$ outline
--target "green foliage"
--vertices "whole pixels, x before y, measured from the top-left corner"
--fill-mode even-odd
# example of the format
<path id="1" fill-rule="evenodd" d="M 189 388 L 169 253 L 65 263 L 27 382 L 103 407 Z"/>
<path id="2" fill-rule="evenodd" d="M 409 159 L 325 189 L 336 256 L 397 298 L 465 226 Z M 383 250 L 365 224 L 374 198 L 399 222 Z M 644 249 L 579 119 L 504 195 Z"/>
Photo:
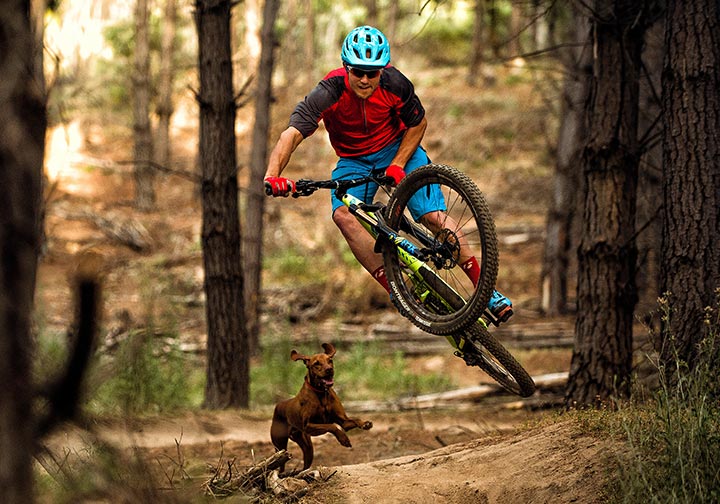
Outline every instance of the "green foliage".
<path id="1" fill-rule="evenodd" d="M 63 371 L 68 355 L 67 336 L 62 334 L 51 334 L 41 330 L 37 337 L 35 355 L 33 361 L 33 381 L 38 384 L 46 381 Z"/>
<path id="2" fill-rule="evenodd" d="M 472 24 L 468 22 L 462 23 L 448 23 L 434 22 L 429 24 L 419 35 L 415 45 L 423 48 L 423 53 L 428 59 L 431 65 L 462 65 L 467 63 L 472 35 Z"/>
<path id="3" fill-rule="evenodd" d="M 101 53 L 99 48 L 96 56 L 68 69 L 63 68 L 53 87 L 48 106 L 51 125 L 67 120 L 76 113 L 87 116 L 95 112 L 107 123 L 129 123 L 132 85 L 131 77 L 134 71 L 135 27 L 133 19 L 125 19 L 105 29 L 104 36 L 109 49 L 110 56 L 100 56 L 108 51 Z M 175 81 L 176 88 L 186 85 L 183 75 L 195 64 L 195 47 L 189 41 L 194 35 L 190 19 L 179 15 L 176 32 L 174 61 L 176 70 Z M 153 14 L 150 18 L 149 31 L 152 96 L 155 97 L 156 81 L 159 66 L 163 18 Z M 118 122 L 119 117 L 124 119 Z"/>
<path id="4" fill-rule="evenodd" d="M 89 401 L 90 408 L 93 412 L 116 414 L 138 414 L 199 407 L 201 403 L 204 377 L 201 366 L 193 364 L 180 350 L 173 340 L 154 337 L 150 331 L 139 331 L 130 335 L 110 362 L 100 363 L 94 368 L 89 380 L 91 384 L 98 384 Z"/>
<path id="5" fill-rule="evenodd" d="M 305 250 L 293 245 L 282 248 L 268 251 L 263 258 L 264 262 L 263 269 L 270 272 L 273 278 L 281 279 L 285 279 L 294 283 L 300 282 L 323 283 L 326 277 L 325 274 L 326 269 L 321 265 L 325 260 L 321 254 Z"/>
<path id="6" fill-rule="evenodd" d="M 351 268 L 358 268 L 359 264 L 352 251 L 344 240 L 339 242 L 338 246 L 340 249 L 340 254 L 344 265 Z"/>
<path id="7" fill-rule="evenodd" d="M 251 366 L 251 378 L 250 385 L 251 403 L 257 405 L 269 405 L 293 395 L 298 391 L 303 381 L 306 369 L 302 362 L 294 362 L 290 360 L 290 352 L 295 347 L 287 338 L 282 338 L 272 344 L 264 344 L 261 362 Z"/>
<path id="8" fill-rule="evenodd" d="M 347 349 L 340 349 L 335 359 L 336 383 L 335 388 L 344 401 L 361 400 L 379 400 L 449 389 L 454 385 L 447 376 L 440 374 L 415 374 L 409 371 L 406 360 L 400 352 L 389 354 L 378 345 L 373 343 L 358 343 Z M 251 401 L 256 405 L 267 405 L 295 395 L 302 385 L 306 370 L 302 362 L 291 362 L 289 353 L 294 347 L 301 353 L 313 353 L 321 350 L 321 344 L 305 345 L 308 349 L 302 349 L 285 339 L 281 339 L 271 345 L 265 345 L 262 361 L 251 368 Z"/>
<path id="9" fill-rule="evenodd" d="M 135 30 L 133 19 L 127 19 L 107 28 L 104 33 L 106 40 L 112 49 L 113 53 L 116 57 L 121 57 L 130 60 L 135 46 L 134 41 Z"/>
<path id="10" fill-rule="evenodd" d="M 127 19 L 119 22 L 107 28 L 104 33 L 106 40 L 110 46 L 115 56 L 124 58 L 132 62 L 134 57 L 135 43 L 135 19 Z M 152 15 L 149 20 L 149 47 L 151 52 L 159 53 L 161 49 L 162 27 L 162 21 L 160 17 Z"/>
<path id="11" fill-rule="evenodd" d="M 513 86 L 527 82 L 530 79 L 526 76 L 519 72 L 510 73 L 506 76 L 505 81 L 505 85 L 508 87 L 513 87 Z"/>
<path id="12" fill-rule="evenodd" d="M 98 94 L 98 99 L 116 112 L 130 113 L 128 106 L 131 102 L 132 83 L 131 78 L 133 72 L 135 43 L 135 25 L 133 19 L 127 19 L 105 29 L 105 38 L 112 51 L 113 57 L 101 59 L 97 65 L 98 74 L 106 78 L 105 94 Z M 160 29 L 159 18 L 152 16 L 149 29 L 150 37 L 150 48 L 151 54 L 159 52 L 160 44 Z"/>
<path id="13" fill-rule="evenodd" d="M 693 369 L 676 357 L 672 363 L 656 363 L 660 380 L 660 387 L 650 400 L 638 406 L 625 407 L 620 412 L 621 424 L 631 449 L 630 456 L 620 462 L 620 477 L 617 481 L 616 502 L 629 503 L 714 503 L 720 501 L 720 466 L 716 460 L 720 450 L 720 396 L 718 362 L 720 358 L 719 303 L 715 309 L 706 309 L 705 325 L 708 330 L 700 345 L 700 357 Z M 669 316 L 668 306 L 661 304 L 665 317 Z M 666 335 L 665 341 L 672 345 L 672 335 Z"/>
<path id="14" fill-rule="evenodd" d="M 415 374 L 408 369 L 406 360 L 402 353 L 398 351 L 391 354 L 387 353 L 380 345 L 370 342 L 353 345 L 347 352 L 339 353 L 336 361 L 338 381 L 337 389 L 345 400 L 375 400 L 407 396 L 451 389 L 453 384 L 445 374 Z"/>
<path id="15" fill-rule="evenodd" d="M 84 439 L 82 448 L 78 450 L 66 450 L 61 460 L 61 470 L 51 476 L 46 471 L 38 471 L 35 479 L 37 499 L 39 503 L 70 504 L 81 502 L 112 502 L 165 503 L 192 502 L 181 497 L 180 491 L 187 489 L 192 491 L 187 484 L 190 479 L 178 444 L 179 461 L 167 456 L 152 462 L 143 460 L 139 451 L 130 451 L 117 448 L 89 436 Z M 163 476 L 158 476 L 155 470 L 160 465 L 164 471 Z"/>
<path id="16" fill-rule="evenodd" d="M 147 330 L 132 332 L 113 354 L 103 353 L 92 361 L 85 379 L 86 405 L 91 412 L 107 414 L 132 414 L 156 412 L 199 407 L 203 399 L 205 374 L 199 359 L 185 355 L 180 349 L 174 334 L 154 335 L 153 323 Z M 72 342 L 66 333 L 52 333 L 43 327 L 45 323 L 42 313 L 36 313 L 36 323 L 39 327 L 33 364 L 33 382 L 41 386 L 56 379 L 60 374 L 65 372 Z M 162 316 L 164 326 L 171 326 L 170 315 Z M 149 300 L 152 294 L 145 293 Z"/>
<path id="17" fill-rule="evenodd" d="M 454 103 L 449 106 L 447 111 L 447 115 L 455 119 L 461 119 L 465 115 L 466 111 L 462 105 L 458 103 Z"/>

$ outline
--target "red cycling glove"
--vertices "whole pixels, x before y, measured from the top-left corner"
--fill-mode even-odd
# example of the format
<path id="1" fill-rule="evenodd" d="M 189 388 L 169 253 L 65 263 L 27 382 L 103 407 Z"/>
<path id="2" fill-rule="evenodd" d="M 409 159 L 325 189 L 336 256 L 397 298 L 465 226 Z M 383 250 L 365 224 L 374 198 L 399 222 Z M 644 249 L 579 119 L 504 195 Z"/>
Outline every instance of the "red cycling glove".
<path id="1" fill-rule="evenodd" d="M 282 196 L 287 197 L 291 192 L 295 192 L 295 181 L 282 177 L 266 177 L 264 181 L 266 189 L 266 194 L 276 197 Z"/>
<path id="2" fill-rule="evenodd" d="M 402 167 L 396 164 L 392 164 L 388 166 L 385 172 L 385 176 L 391 177 L 394 181 L 395 185 L 399 184 L 401 180 L 405 177 L 405 173 Z"/>

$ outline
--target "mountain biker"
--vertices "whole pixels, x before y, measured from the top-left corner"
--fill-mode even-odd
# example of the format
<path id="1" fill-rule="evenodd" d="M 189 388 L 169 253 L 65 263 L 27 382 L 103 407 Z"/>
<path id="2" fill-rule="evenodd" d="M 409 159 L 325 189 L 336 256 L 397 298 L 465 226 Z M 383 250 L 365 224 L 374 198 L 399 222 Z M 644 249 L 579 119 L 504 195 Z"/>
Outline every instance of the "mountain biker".
<path id="1" fill-rule="evenodd" d="M 296 107 L 290 118 L 288 128 L 283 131 L 270 155 L 264 179 L 265 185 L 271 188 L 273 197 L 286 196 L 295 190 L 294 181 L 281 176 L 294 151 L 303 140 L 314 133 L 322 119 L 331 143 L 339 159 L 332 173 L 333 180 L 372 173 L 384 174 L 392 178 L 396 185 L 409 172 L 430 162 L 426 152 L 420 144 L 427 126 L 424 109 L 411 81 L 397 69 L 390 65 L 390 46 L 383 33 L 372 26 L 361 26 L 352 30 L 343 41 L 341 52 L 342 67 L 329 72 L 320 82 Z M 359 263 L 389 292 L 382 256 L 374 251 L 374 241 L 332 192 L 332 217 Z M 494 290 L 488 308 L 499 321 L 506 321 L 513 314 L 511 300 Z M 468 256 L 460 266 L 475 285 L 479 281 L 480 268 L 475 256 Z M 370 204 L 379 188 L 376 184 L 352 188 L 347 192 Z M 413 217 L 418 220 L 443 210 L 426 202 L 415 210 Z"/>

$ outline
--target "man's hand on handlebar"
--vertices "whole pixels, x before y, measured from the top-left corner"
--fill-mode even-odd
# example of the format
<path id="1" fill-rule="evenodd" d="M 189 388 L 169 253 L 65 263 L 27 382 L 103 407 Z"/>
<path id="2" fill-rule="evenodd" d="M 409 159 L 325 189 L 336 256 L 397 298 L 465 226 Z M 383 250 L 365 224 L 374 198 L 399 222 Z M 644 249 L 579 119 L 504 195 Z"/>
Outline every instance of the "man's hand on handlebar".
<path id="1" fill-rule="evenodd" d="M 291 193 L 295 192 L 296 189 L 294 181 L 283 177 L 266 177 L 264 180 L 265 190 L 266 194 L 275 197 L 286 197 Z"/>
<path id="2" fill-rule="evenodd" d="M 385 174 L 380 176 L 376 175 L 370 175 L 364 176 L 354 179 L 348 179 L 328 180 L 318 181 L 306 179 L 302 179 L 295 181 L 282 177 L 268 177 L 264 178 L 265 192 L 268 196 L 278 197 L 281 196 L 286 197 L 291 194 L 294 198 L 305 196 L 309 196 L 319 189 L 333 189 L 344 194 L 349 188 L 366 184 L 372 181 L 382 186 L 388 186 L 392 187 L 398 184 L 397 179 L 391 175 Z"/>
<path id="3" fill-rule="evenodd" d="M 400 181 L 404 178 L 405 174 L 403 168 L 394 164 L 390 164 L 392 165 L 388 166 L 385 172 L 385 176 L 390 178 L 395 183 L 391 185 L 396 185 L 400 183 Z"/>

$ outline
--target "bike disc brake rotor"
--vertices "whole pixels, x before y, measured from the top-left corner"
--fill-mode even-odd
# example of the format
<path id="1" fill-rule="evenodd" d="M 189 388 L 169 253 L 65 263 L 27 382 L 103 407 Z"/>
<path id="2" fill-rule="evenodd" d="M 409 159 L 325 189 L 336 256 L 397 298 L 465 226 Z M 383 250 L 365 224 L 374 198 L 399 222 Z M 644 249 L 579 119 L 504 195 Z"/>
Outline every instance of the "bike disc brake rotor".
<path id="1" fill-rule="evenodd" d="M 440 268 L 449 270 L 453 268 L 459 263 L 461 250 L 460 241 L 456 233 L 450 229 L 444 228 L 439 232 L 435 238 L 438 243 L 437 254 L 433 259 L 438 269 Z"/>

